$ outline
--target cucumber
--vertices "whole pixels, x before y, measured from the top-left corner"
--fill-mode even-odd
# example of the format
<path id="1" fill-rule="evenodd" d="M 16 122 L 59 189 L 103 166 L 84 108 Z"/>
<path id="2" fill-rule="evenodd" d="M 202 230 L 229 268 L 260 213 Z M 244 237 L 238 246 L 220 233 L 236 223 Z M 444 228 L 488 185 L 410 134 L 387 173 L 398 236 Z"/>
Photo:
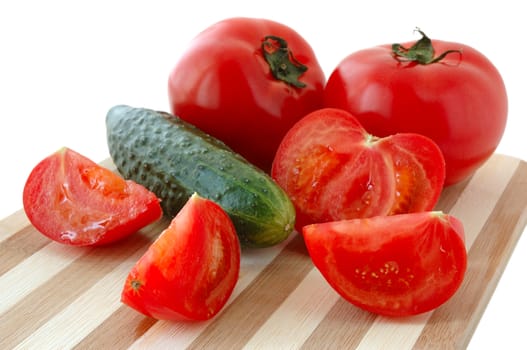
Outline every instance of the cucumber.
<path id="1" fill-rule="evenodd" d="M 148 109 L 121 105 L 110 108 L 106 117 L 107 139 L 109 150 L 112 160 L 123 177 L 136 181 L 155 193 L 160 198 L 164 214 L 173 218 L 194 192 L 219 204 L 230 217 L 235 227 L 241 244 L 250 247 L 265 247 L 274 245 L 286 239 L 294 229 L 295 219 L 295 209 L 287 195 L 268 174 L 251 164 L 219 140 L 207 134 L 190 124 L 173 115 Z"/>

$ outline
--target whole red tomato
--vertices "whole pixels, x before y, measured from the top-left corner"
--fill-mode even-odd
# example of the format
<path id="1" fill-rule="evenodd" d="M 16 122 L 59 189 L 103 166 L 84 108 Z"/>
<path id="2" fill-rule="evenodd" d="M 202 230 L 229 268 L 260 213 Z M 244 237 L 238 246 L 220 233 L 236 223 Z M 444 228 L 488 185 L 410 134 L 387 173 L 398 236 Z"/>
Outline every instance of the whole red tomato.
<path id="1" fill-rule="evenodd" d="M 422 38 L 414 44 L 410 43 L 379 46 L 355 52 L 343 59 L 329 77 L 325 91 L 325 106 L 345 109 L 354 114 L 369 132 L 378 136 L 384 136 L 401 132 L 413 132 L 422 134 L 434 140 L 443 152 L 446 162 L 446 185 L 454 184 L 468 177 L 489 158 L 496 148 L 503 134 L 506 124 L 508 105 L 506 90 L 501 76 L 493 64 L 482 54 L 471 47 L 462 44 L 429 39 L 422 31 Z"/>
<path id="2" fill-rule="evenodd" d="M 200 33 L 191 43 L 170 74 L 168 87 L 171 112 L 224 142 L 234 150 L 265 171 L 269 170 L 276 150 L 283 136 L 296 121 L 309 112 L 322 106 L 325 76 L 309 43 L 290 27 L 270 20 L 249 18 L 230 18 L 215 24 Z"/>

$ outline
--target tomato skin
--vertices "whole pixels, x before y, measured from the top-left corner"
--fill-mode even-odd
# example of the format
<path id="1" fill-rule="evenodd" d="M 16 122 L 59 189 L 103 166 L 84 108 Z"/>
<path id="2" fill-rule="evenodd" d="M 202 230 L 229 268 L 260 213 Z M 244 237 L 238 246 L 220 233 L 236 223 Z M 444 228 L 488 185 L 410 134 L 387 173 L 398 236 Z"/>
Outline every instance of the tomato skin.
<path id="1" fill-rule="evenodd" d="M 463 280 L 467 265 L 467 254 L 464 242 L 464 232 L 462 223 L 455 217 L 439 212 L 420 212 L 416 213 L 309 225 L 303 228 L 303 236 L 310 255 L 315 265 L 328 282 L 344 299 L 361 308 L 371 312 L 387 316 L 408 316 L 433 310 L 443 304 L 455 294 Z"/>
<path id="2" fill-rule="evenodd" d="M 420 133 L 434 140 L 442 150 L 446 163 L 446 186 L 462 181 L 474 173 L 491 155 L 497 147 L 504 132 L 508 109 L 507 94 L 503 80 L 495 66 L 481 53 L 469 46 L 463 44 L 436 40 L 431 43 L 437 55 L 449 50 L 461 50 L 461 54 L 457 53 L 449 53 L 442 61 L 425 65 L 412 62 L 402 62 L 393 57 L 391 45 L 384 45 L 354 52 L 343 59 L 329 76 L 325 90 L 325 106 L 345 109 L 357 117 L 367 131 L 380 137 L 403 132 Z M 402 46 L 410 47 L 414 43 L 406 43 Z"/>
<path id="3" fill-rule="evenodd" d="M 286 135 L 279 147 L 274 160 L 271 174 L 274 179 L 287 193 L 295 206 L 297 217 L 296 228 L 309 224 L 347 219 L 432 210 L 436 203 L 442 190 L 445 176 L 444 161 L 440 150 L 434 142 L 420 134 L 399 134 L 380 139 L 366 132 L 355 117 L 342 109 L 325 108 L 310 113 L 292 127 Z"/>
<path id="4" fill-rule="evenodd" d="M 233 225 L 230 219 L 220 206 L 211 201 L 194 194 L 171 222 L 130 271 L 124 286 L 121 299 L 125 304 L 150 317 L 166 320 L 207 320 L 216 315 L 226 303 L 232 292 L 238 279 L 240 266 L 240 245 Z"/>
<path id="5" fill-rule="evenodd" d="M 230 18 L 212 25 L 197 36 L 175 66 L 169 76 L 168 92 L 172 113 L 193 124 L 207 133 L 221 140 L 252 163 L 268 172 L 277 147 L 286 131 L 300 118 L 311 111 L 323 106 L 323 89 L 326 81 L 324 73 L 317 60 L 314 52 L 306 40 L 291 28 L 271 20 L 252 18 Z M 301 88 L 295 87 L 274 78 L 264 58 L 261 47 L 263 38 L 269 34 L 285 39 L 295 59 L 308 68 L 298 79 L 307 85 Z"/>
<path id="6" fill-rule="evenodd" d="M 158 198 L 151 192 L 139 184 L 125 179 L 76 152 L 67 148 L 63 148 L 44 159 L 32 170 L 26 181 L 23 192 L 23 204 L 26 215 L 35 228 L 49 238 L 63 244 L 82 246 L 102 245 L 119 240 L 162 218 L 162 211 Z"/>

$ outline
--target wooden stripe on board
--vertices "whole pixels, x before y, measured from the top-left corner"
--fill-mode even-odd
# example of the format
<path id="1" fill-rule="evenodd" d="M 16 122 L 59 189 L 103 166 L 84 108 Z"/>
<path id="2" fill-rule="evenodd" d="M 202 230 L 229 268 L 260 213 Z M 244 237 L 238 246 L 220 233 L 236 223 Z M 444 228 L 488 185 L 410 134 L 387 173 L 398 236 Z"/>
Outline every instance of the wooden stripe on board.
<path id="1" fill-rule="evenodd" d="M 86 349 L 126 349 L 133 345 L 136 340 L 155 325 L 162 322 L 150 317 L 146 317 L 140 313 L 126 306 L 121 304 L 115 311 L 78 343 L 72 348 L 77 350 Z M 151 347 L 142 347 L 144 349 L 155 348 Z M 120 296 L 121 289 L 117 293 Z M 177 347 L 172 348 L 177 349 Z"/>
<path id="2" fill-rule="evenodd" d="M 2 258 L 0 264 L 0 275 L 1 275 L 8 271 L 27 258 L 41 249 L 45 246 L 50 243 L 50 240 L 37 232 L 35 228 L 31 226 L 26 226 L 21 229 L 0 242 L 0 252 Z"/>

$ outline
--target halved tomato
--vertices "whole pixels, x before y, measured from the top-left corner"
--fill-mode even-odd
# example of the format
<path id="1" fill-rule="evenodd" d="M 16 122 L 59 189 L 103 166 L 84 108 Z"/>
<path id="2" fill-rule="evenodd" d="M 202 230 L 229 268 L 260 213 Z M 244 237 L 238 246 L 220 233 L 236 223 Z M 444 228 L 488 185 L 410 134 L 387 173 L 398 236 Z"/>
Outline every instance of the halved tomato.
<path id="1" fill-rule="evenodd" d="M 125 179 L 69 148 L 62 148 L 36 165 L 26 181 L 23 193 L 23 204 L 26 215 L 36 229 L 51 239 L 61 243 L 81 246 L 106 244 L 120 239 L 131 234 L 161 218 L 162 212 L 159 200 L 156 195 L 137 183 Z"/>
<path id="2" fill-rule="evenodd" d="M 162 233 L 135 265 L 128 276 L 123 289 L 121 299 L 125 304 L 150 317 L 167 320 L 207 320 L 216 315 L 228 301 L 238 279 L 240 266 L 240 245 L 232 221 L 218 204 L 194 194 Z"/>
<path id="3" fill-rule="evenodd" d="M 467 255 L 464 243 L 464 231 L 462 223 L 453 216 L 436 211 L 340 221 L 336 222 L 308 225 L 303 228 L 303 236 L 310 255 L 315 265 L 331 286 L 346 300 L 361 308 L 378 314 L 390 316 L 403 316 L 421 313 L 434 309 L 446 302 L 458 289 L 463 280 L 467 264 Z"/>
<path id="4" fill-rule="evenodd" d="M 441 151 L 431 139 L 418 134 L 397 134 L 381 139 L 367 133 L 354 116 L 344 110 L 329 108 L 324 108 L 308 114 L 291 128 L 282 141 L 275 156 L 272 168 L 272 176 L 290 197 L 296 208 L 297 214 L 297 229 L 307 224 L 347 219 L 432 210 L 436 203 L 442 190 L 445 177 L 445 163 Z"/>

